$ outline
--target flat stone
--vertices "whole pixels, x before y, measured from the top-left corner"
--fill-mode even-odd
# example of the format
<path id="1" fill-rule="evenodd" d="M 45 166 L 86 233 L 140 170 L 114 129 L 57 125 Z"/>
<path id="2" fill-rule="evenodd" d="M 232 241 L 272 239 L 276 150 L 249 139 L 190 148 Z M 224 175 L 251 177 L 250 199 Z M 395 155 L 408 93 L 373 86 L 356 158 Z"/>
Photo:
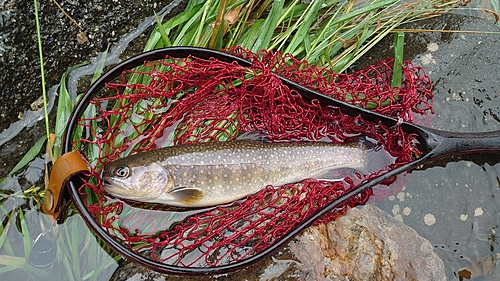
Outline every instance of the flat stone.
<path id="1" fill-rule="evenodd" d="M 372 205 L 367 205 L 360 209 L 355 208 L 351 209 L 343 216 L 332 222 L 308 228 L 295 242 L 291 242 L 290 247 L 292 251 L 299 260 L 307 280 L 446 280 L 444 263 L 433 250 L 432 246 L 429 241 L 418 235 L 416 231 L 398 221 L 382 210 Z"/>

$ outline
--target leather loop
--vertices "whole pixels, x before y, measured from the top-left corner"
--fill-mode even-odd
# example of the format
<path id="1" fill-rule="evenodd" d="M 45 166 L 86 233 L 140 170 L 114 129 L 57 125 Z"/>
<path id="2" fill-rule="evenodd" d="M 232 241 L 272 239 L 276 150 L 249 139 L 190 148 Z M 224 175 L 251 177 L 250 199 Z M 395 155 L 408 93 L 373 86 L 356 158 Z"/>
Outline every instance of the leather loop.
<path id="1" fill-rule="evenodd" d="M 56 160 L 50 174 L 49 183 L 46 189 L 42 209 L 43 212 L 54 217 L 59 223 L 61 220 L 64 212 L 70 202 L 70 198 L 67 191 L 68 187 L 68 180 L 77 174 L 88 171 L 87 165 L 83 160 L 78 152 L 72 151 L 64 154 Z"/>

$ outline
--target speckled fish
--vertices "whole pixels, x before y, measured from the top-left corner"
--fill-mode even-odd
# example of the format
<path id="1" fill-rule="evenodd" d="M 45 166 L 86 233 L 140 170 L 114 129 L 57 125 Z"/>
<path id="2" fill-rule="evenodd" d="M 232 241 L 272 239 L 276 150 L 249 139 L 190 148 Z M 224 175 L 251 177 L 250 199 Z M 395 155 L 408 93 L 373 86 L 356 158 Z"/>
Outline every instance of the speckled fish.
<path id="1" fill-rule="evenodd" d="M 137 201 L 164 204 L 181 207 L 204 207 L 228 203 L 257 192 L 269 185 L 277 187 L 285 184 L 298 182 L 307 178 L 312 178 L 328 171 L 341 168 L 349 168 L 363 170 L 368 164 L 368 151 L 360 145 L 340 145 L 324 142 L 285 142 L 275 143 L 250 140 L 236 140 L 225 142 L 208 142 L 168 147 L 135 154 L 112 162 L 105 166 L 102 174 L 104 190 L 115 197 Z"/>

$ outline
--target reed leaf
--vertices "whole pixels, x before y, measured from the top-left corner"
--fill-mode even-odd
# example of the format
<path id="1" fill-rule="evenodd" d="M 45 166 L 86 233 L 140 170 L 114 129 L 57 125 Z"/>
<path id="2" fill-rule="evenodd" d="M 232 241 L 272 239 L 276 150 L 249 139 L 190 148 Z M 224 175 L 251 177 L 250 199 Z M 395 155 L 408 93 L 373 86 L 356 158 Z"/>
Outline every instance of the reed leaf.
<path id="1" fill-rule="evenodd" d="M 392 88 L 397 87 L 401 87 L 402 81 L 403 80 L 402 73 L 403 56 L 404 42 L 404 32 L 396 32 L 394 35 L 394 55 L 395 55 L 394 59 L 393 74 L 391 82 L 391 86 Z"/>
<path id="2" fill-rule="evenodd" d="M 40 152 L 42 147 L 46 140 L 46 135 L 43 135 L 28 151 L 26 154 L 24 154 L 22 158 L 14 167 L 8 174 L 7 177 L 12 175 L 31 162 Z M 3 179 L 0 179 L 0 185 L 5 179 L 6 178 L 1 178 Z"/>
<path id="3" fill-rule="evenodd" d="M 19 220 L 21 228 L 21 233 L 23 237 L 23 244 L 25 257 L 29 257 L 30 256 L 31 248 L 31 240 L 28 228 L 24 215 L 22 208 L 19 208 Z"/>

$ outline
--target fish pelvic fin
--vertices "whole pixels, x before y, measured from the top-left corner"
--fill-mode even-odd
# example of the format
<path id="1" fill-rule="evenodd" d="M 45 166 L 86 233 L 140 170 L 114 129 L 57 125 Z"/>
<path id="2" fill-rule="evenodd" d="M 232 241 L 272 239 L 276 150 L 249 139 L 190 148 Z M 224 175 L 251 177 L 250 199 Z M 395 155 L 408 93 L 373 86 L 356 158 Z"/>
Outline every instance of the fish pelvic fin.
<path id="1" fill-rule="evenodd" d="M 172 200 L 180 203 L 186 206 L 187 207 L 191 205 L 193 205 L 200 201 L 203 197 L 204 193 L 201 189 L 197 188 L 189 187 L 179 187 L 172 190 L 167 194 L 172 198 Z"/>

